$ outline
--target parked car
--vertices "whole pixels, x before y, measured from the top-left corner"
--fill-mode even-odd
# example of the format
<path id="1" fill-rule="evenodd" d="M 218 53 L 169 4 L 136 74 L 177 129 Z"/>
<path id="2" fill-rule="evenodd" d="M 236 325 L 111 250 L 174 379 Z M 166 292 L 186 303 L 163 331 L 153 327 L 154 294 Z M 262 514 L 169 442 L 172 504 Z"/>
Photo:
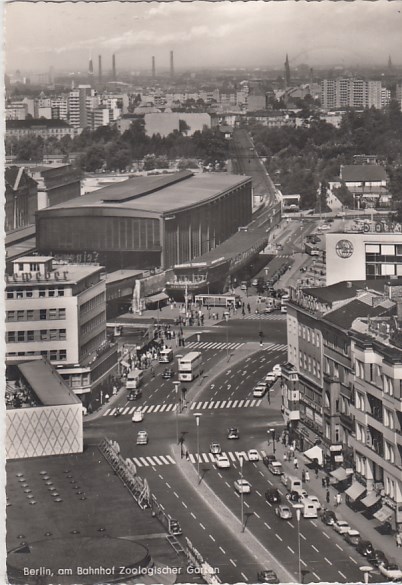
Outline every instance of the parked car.
<path id="1" fill-rule="evenodd" d="M 251 449 L 247 451 L 247 456 L 249 461 L 259 461 L 260 457 L 258 451 L 255 449 Z"/>
<path id="2" fill-rule="evenodd" d="M 233 427 L 232 427 L 228 429 L 227 439 L 239 439 L 239 431 L 237 428 Z"/>
<path id="3" fill-rule="evenodd" d="M 379 572 L 383 575 L 388 579 L 392 581 L 396 581 L 401 582 L 402 578 L 402 570 L 396 564 L 392 564 L 387 562 L 385 563 L 380 563 L 378 566 Z"/>
<path id="4" fill-rule="evenodd" d="M 266 382 L 260 382 L 260 383 L 256 385 L 253 389 L 253 397 L 258 398 L 263 397 L 265 394 L 267 390 L 267 386 Z"/>
<path id="5" fill-rule="evenodd" d="M 234 487 L 236 491 L 240 494 L 243 493 L 243 494 L 252 492 L 251 491 L 251 483 L 244 479 L 239 479 L 234 482 Z"/>
<path id="6" fill-rule="evenodd" d="M 356 551 L 360 554 L 365 557 L 367 557 L 373 554 L 374 552 L 374 548 L 371 542 L 367 540 L 360 540 L 360 541 L 356 547 Z"/>
<path id="7" fill-rule="evenodd" d="M 279 579 L 275 571 L 271 570 L 264 570 L 257 573 L 257 578 L 258 582 L 265 583 L 277 584 L 280 583 Z"/>
<path id="8" fill-rule="evenodd" d="M 215 463 L 216 467 L 221 469 L 230 468 L 230 462 L 228 456 L 225 454 L 219 453 L 221 454 L 216 455 L 215 459 Z"/>
<path id="9" fill-rule="evenodd" d="M 134 412 L 132 416 L 132 422 L 142 422 L 144 418 L 144 415 L 142 410 L 140 409 Z"/>
<path id="10" fill-rule="evenodd" d="M 222 451 L 220 444 L 216 442 L 212 442 L 210 445 L 210 453 L 213 454 L 220 454 Z"/>
<path id="11" fill-rule="evenodd" d="M 367 555 L 367 559 L 369 563 L 378 568 L 380 564 L 388 564 L 388 560 L 384 553 L 380 550 L 376 549 L 371 554 Z"/>
<path id="12" fill-rule="evenodd" d="M 334 530 L 340 534 L 343 534 L 347 532 L 351 528 L 347 521 L 341 520 L 336 520 L 332 526 Z"/>
<path id="13" fill-rule="evenodd" d="M 317 496 L 313 495 L 306 494 L 301 496 L 300 501 L 303 502 L 303 500 L 307 499 L 315 504 L 317 510 L 321 510 L 321 504 Z"/>
<path id="14" fill-rule="evenodd" d="M 333 511 L 329 510 L 324 510 L 324 511 L 321 515 L 321 519 L 323 523 L 329 526 L 331 526 L 335 523 L 337 519 L 335 514 Z"/>
<path id="15" fill-rule="evenodd" d="M 276 381 L 277 377 L 275 373 L 272 371 L 267 373 L 265 377 L 265 382 L 267 383 L 271 383 L 271 384 Z"/>
<path id="16" fill-rule="evenodd" d="M 258 279 L 254 278 L 256 279 L 253 279 L 251 285 L 252 283 L 252 286 L 256 287 L 258 284 Z"/>
<path id="17" fill-rule="evenodd" d="M 345 541 L 355 547 L 357 546 L 361 539 L 360 532 L 354 529 L 349 529 L 344 535 Z"/>
<path id="18" fill-rule="evenodd" d="M 165 379 L 169 379 L 173 377 L 174 377 L 174 372 L 172 368 L 165 368 L 162 374 L 162 378 Z"/>
<path id="19" fill-rule="evenodd" d="M 137 434 L 137 445 L 144 445 L 148 444 L 148 435 L 146 431 L 139 431 Z"/>
<path id="20" fill-rule="evenodd" d="M 268 467 L 270 463 L 276 461 L 276 456 L 273 454 L 269 454 L 263 456 L 262 460 L 265 466 Z"/>
<path id="21" fill-rule="evenodd" d="M 282 371 L 281 365 L 279 364 L 277 364 L 273 366 L 272 371 L 273 372 L 277 375 L 277 377 L 281 375 Z"/>
<path id="22" fill-rule="evenodd" d="M 136 389 L 132 391 L 131 391 L 128 396 L 128 400 L 131 401 L 139 399 L 142 395 L 142 391 L 140 389 Z"/>
<path id="23" fill-rule="evenodd" d="M 267 490 L 266 489 L 265 496 L 266 500 L 271 503 L 275 503 L 279 504 L 281 501 L 281 497 L 279 492 L 277 488 L 272 487 Z"/>
<path id="24" fill-rule="evenodd" d="M 288 520 L 292 518 L 292 512 L 290 508 L 285 505 L 281 505 L 276 508 L 275 509 L 275 514 L 280 518 L 286 520 Z"/>
<path id="25" fill-rule="evenodd" d="M 276 461 L 271 461 L 268 466 L 268 470 L 274 475 L 282 475 L 283 471 L 283 469 L 282 464 L 278 461 L 274 460 Z"/>

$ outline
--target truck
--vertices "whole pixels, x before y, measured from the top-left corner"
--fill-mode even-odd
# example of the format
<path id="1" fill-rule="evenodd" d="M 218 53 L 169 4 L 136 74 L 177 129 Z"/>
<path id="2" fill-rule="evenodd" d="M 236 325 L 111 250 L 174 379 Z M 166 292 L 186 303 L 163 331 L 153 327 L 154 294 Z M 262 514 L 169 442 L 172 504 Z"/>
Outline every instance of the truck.
<path id="1" fill-rule="evenodd" d="M 142 383 L 144 374 L 143 375 L 143 371 L 138 369 L 133 369 L 135 370 L 130 371 L 127 377 L 126 384 L 126 388 L 127 390 L 131 390 L 136 389 L 140 387 Z"/>
<path id="2" fill-rule="evenodd" d="M 161 351 L 159 355 L 159 363 L 170 363 L 172 360 L 173 362 L 173 350 L 168 348 L 161 350 Z"/>

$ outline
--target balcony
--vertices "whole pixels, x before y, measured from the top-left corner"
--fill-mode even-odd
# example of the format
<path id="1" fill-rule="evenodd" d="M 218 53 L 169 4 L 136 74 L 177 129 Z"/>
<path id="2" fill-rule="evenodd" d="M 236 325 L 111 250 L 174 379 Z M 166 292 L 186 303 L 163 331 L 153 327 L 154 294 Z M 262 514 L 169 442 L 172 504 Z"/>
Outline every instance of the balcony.
<path id="1" fill-rule="evenodd" d="M 354 429 L 354 423 L 355 419 L 353 415 L 349 415 L 344 413 L 340 413 L 340 421 L 341 425 L 348 429 L 351 433 Z"/>

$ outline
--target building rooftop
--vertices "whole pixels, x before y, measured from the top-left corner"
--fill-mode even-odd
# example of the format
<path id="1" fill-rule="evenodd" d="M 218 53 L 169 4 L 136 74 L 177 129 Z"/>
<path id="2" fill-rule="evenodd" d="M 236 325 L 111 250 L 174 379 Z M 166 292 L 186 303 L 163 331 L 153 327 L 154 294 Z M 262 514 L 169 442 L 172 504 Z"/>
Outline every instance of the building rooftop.
<path id="1" fill-rule="evenodd" d="M 339 282 L 329 286 L 312 288 L 304 288 L 303 293 L 311 296 L 324 303 L 332 303 L 355 298 L 360 290 L 372 290 L 382 292 L 384 288 L 385 281 L 380 279 L 376 280 L 348 281 Z"/>
<path id="2" fill-rule="evenodd" d="M 41 128 L 45 127 L 52 128 L 60 127 L 67 128 L 72 127 L 65 121 L 57 119 L 46 119 L 42 118 L 40 119 L 12 120 L 6 120 L 6 131 L 10 129 L 16 129 Z"/>
<path id="3" fill-rule="evenodd" d="M 23 363 L 18 365 L 19 370 L 43 406 L 75 404 L 81 403 L 79 399 L 74 393 L 66 384 L 56 370 L 46 361 L 41 359 Z"/>
<path id="4" fill-rule="evenodd" d="M 106 284 L 112 284 L 119 281 L 131 278 L 139 278 L 143 274 L 144 270 L 126 269 L 122 269 L 106 274 Z"/>
<path id="5" fill-rule="evenodd" d="M 97 273 L 104 271 L 104 268 L 98 265 L 82 264 L 57 263 L 53 262 L 50 274 L 50 278 L 46 279 L 44 274 L 41 278 L 29 281 L 25 281 L 21 278 L 8 276 L 7 285 L 12 286 L 30 287 L 45 283 L 48 285 L 56 285 L 60 287 L 64 285 L 71 285 L 76 284 L 85 278 Z M 49 260 L 54 257 L 38 256 L 24 256 L 26 257 L 17 258 L 16 262 L 41 262 L 41 259 Z"/>
<path id="6" fill-rule="evenodd" d="M 391 308 L 388 304 L 384 305 L 380 304 L 376 306 L 370 306 L 358 299 L 355 299 L 337 309 L 326 314 L 325 315 L 324 320 L 344 330 L 349 330 L 356 319 L 362 317 L 377 317 L 382 315 L 389 314 L 390 310 L 395 307 L 395 303 L 391 303 Z"/>
<path id="7" fill-rule="evenodd" d="M 201 256 L 194 259 L 193 262 L 205 262 L 210 263 L 221 258 L 228 260 L 243 252 L 247 251 L 254 246 L 259 245 L 263 240 L 268 241 L 267 233 L 262 229 L 257 231 L 257 229 L 252 231 L 239 231 L 219 245 L 215 248 L 206 253 Z"/>
<path id="8" fill-rule="evenodd" d="M 207 173 L 194 176 L 190 171 L 183 171 L 178 173 L 154 177 L 136 177 L 112 185 L 80 197 L 69 200 L 49 208 L 40 211 L 41 214 L 51 213 L 55 210 L 90 207 L 115 208 L 124 209 L 128 211 L 148 212 L 161 214 L 178 211 L 187 207 L 197 205 L 214 198 L 226 191 L 251 181 L 249 177 L 222 173 Z"/>
<path id="9" fill-rule="evenodd" d="M 348 182 L 371 181 L 383 181 L 387 179 L 386 171 L 383 166 L 377 165 L 372 164 L 370 165 L 341 165 L 340 172 L 341 181 Z"/>

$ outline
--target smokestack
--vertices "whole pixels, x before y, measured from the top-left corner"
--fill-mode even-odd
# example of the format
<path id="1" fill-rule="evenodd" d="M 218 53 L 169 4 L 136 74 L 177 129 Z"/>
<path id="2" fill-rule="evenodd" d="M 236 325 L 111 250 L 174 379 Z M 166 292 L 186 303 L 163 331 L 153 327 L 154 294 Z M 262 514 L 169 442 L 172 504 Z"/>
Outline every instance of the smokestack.
<path id="1" fill-rule="evenodd" d="M 91 76 L 92 77 L 94 73 L 92 57 L 90 57 L 89 61 L 89 65 L 88 70 L 89 76 Z"/>
<path id="2" fill-rule="evenodd" d="M 112 77 L 113 81 L 116 81 L 116 61 L 115 54 L 113 54 L 112 59 Z"/>
<path id="3" fill-rule="evenodd" d="M 100 54 L 98 57 L 98 77 L 100 83 L 102 80 L 102 58 Z"/>
<path id="4" fill-rule="evenodd" d="M 173 77 L 174 77 L 174 60 L 173 51 L 170 51 L 170 76 Z"/>
<path id="5" fill-rule="evenodd" d="M 156 57 L 152 56 L 152 76 L 154 79 L 156 75 L 155 62 L 155 58 Z"/>

